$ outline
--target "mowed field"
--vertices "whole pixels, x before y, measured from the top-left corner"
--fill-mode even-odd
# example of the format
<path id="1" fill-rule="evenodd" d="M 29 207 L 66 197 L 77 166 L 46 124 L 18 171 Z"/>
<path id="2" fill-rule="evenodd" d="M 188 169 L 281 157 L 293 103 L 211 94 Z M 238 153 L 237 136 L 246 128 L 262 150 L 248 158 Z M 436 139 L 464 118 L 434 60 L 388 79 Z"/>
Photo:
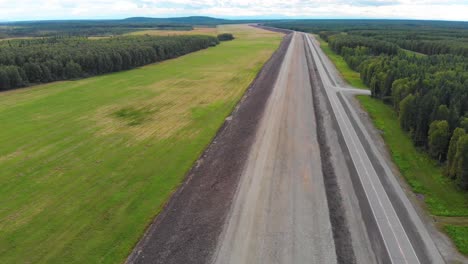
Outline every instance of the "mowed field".
<path id="1" fill-rule="evenodd" d="M 122 263 L 148 225 L 183 179 L 185 174 L 213 137 L 264 63 L 278 46 L 282 38 L 280 34 L 240 25 L 220 26 L 216 32 L 232 32 L 237 40 L 222 43 L 218 46 L 194 53 L 172 60 L 129 71 L 74 81 L 61 82 L 8 92 L 0 93 L 0 263 Z"/>

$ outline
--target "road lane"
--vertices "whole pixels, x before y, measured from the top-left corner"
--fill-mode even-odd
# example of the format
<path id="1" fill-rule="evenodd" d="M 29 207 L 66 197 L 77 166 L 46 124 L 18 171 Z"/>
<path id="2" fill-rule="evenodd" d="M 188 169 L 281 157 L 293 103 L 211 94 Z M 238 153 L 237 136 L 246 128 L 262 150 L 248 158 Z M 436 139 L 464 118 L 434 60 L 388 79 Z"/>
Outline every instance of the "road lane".
<path id="1" fill-rule="evenodd" d="M 444 262 L 427 231 L 403 192 L 383 159 L 370 142 L 370 138 L 354 111 L 350 107 L 346 98 L 342 96 L 342 92 L 354 92 L 350 88 L 337 86 L 338 81 L 332 80 L 334 71 L 318 46 L 317 42 L 306 34 L 307 43 L 314 58 L 328 98 L 330 102 L 351 157 L 371 208 L 391 263 L 444 263 Z M 387 193 L 389 187 L 394 189 L 403 206 L 398 210 L 403 212 L 397 212 Z M 375 167 L 378 161 L 383 169 L 391 186 L 384 186 L 381 180 L 382 175 L 379 175 Z M 410 238 L 408 234 L 408 222 L 418 230 L 410 230 Z M 367 150 L 360 140 L 367 140 Z M 369 148 L 371 152 L 373 160 L 368 156 Z M 404 215 L 405 227 L 400 219 Z"/>
<path id="2" fill-rule="evenodd" d="M 309 76 L 302 35 L 295 33 L 285 58 L 249 156 L 227 223 L 218 243 L 218 248 L 213 259 L 214 263 L 336 263 L 336 256 L 321 166 L 319 145 L 317 141 L 316 128 Z"/>

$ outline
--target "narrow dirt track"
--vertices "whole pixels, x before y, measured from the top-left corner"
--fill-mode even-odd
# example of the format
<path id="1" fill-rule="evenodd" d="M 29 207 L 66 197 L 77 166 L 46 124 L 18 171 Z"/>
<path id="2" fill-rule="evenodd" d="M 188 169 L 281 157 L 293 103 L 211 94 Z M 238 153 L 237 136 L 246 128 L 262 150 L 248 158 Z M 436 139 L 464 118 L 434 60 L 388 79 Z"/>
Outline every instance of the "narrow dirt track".
<path id="1" fill-rule="evenodd" d="M 321 166 L 320 149 L 317 139 L 317 130 L 308 69 L 304 49 L 304 42 L 301 36 L 295 34 L 285 58 L 277 81 L 269 101 L 243 174 L 227 226 L 218 244 L 218 250 L 214 258 L 215 263 L 336 263 L 335 250 Z"/>

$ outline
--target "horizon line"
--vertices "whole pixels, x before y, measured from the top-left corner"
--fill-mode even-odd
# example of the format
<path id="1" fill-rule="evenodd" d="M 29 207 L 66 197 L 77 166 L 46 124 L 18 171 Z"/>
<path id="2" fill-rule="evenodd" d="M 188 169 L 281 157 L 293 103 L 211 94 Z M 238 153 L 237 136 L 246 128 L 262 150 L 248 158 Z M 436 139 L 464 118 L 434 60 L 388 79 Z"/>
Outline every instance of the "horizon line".
<path id="1" fill-rule="evenodd" d="M 37 22 L 70 21 L 116 21 L 134 18 L 162 19 L 181 18 L 189 18 L 193 17 L 208 18 L 223 20 L 236 21 L 248 20 L 253 21 L 264 21 L 287 20 L 377 20 L 400 21 L 425 21 L 432 22 L 430 21 L 438 22 L 436 21 L 447 22 L 457 22 L 468 23 L 468 20 L 455 20 L 433 19 L 402 18 L 380 18 L 358 17 L 343 17 L 339 18 L 335 17 L 305 17 L 297 16 L 299 17 L 283 16 L 256 16 L 252 17 L 248 16 L 245 17 L 241 16 L 225 16 L 221 17 L 211 16 L 182 15 L 178 16 L 164 16 L 158 17 L 154 16 L 138 16 L 116 17 L 87 18 L 72 18 L 68 19 L 64 18 L 38 19 L 24 20 L 19 19 L 7 20 L 9 19 L 0 20 L 0 23 L 30 22 Z"/>

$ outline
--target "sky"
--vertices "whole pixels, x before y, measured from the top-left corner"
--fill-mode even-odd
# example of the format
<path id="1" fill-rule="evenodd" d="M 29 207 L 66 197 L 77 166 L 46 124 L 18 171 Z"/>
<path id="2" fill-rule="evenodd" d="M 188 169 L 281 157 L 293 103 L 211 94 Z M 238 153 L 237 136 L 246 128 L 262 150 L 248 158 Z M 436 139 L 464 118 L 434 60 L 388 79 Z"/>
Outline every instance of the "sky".
<path id="1" fill-rule="evenodd" d="M 136 16 L 157 17 L 198 16 L 211 16 L 221 18 L 361 18 L 448 20 L 468 21 L 468 0 L 354 0 L 349 1 L 341 0 L 0 0 L 0 21 L 35 20 L 64 19 L 116 19 Z"/>

